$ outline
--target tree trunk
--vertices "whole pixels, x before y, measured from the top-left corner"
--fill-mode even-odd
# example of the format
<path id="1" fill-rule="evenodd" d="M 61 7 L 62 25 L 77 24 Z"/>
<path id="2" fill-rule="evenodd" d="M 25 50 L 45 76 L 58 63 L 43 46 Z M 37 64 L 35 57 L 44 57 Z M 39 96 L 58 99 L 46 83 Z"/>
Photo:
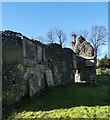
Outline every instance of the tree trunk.
<path id="1" fill-rule="evenodd" d="M 96 67 L 97 64 L 97 49 L 94 49 L 94 56 L 95 54 L 94 61 Z"/>

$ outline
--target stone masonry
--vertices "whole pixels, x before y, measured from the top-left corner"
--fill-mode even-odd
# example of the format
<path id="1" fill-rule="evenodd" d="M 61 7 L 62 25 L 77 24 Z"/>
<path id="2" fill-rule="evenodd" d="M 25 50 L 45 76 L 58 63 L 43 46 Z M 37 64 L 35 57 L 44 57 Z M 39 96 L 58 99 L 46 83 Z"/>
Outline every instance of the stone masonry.
<path id="1" fill-rule="evenodd" d="M 95 71 L 93 55 L 93 49 L 85 39 L 83 42 L 79 42 L 76 47 L 76 51 L 73 50 L 69 48 L 63 48 L 58 44 L 49 44 L 45 45 L 38 41 L 31 40 L 20 33 L 15 32 L 7 30 L 6 30 L 2 32 L 2 83 L 2 98 L 3 105 L 8 105 L 20 100 L 23 96 L 27 96 L 32 97 L 41 91 L 49 87 L 52 87 L 66 84 L 71 82 L 72 83 L 84 81 L 87 83 L 93 83 L 93 79 L 95 82 Z M 76 41 L 80 41 L 84 38 L 79 37 Z"/>
<path id="2" fill-rule="evenodd" d="M 77 69 L 75 74 L 76 78 L 75 76 L 75 81 L 78 82 L 84 81 L 89 84 L 94 84 L 96 83 L 95 74 L 96 72 L 95 71 L 94 56 L 94 50 L 92 46 L 81 36 L 76 37 L 76 35 L 72 34 L 73 41 L 72 42 L 73 50 L 76 54 L 77 58 Z"/>

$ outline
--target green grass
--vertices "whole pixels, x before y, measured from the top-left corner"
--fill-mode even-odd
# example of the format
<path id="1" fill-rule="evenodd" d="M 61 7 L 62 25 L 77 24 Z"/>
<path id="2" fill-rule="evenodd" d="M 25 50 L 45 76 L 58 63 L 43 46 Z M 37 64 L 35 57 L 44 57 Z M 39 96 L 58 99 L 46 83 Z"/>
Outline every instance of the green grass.
<path id="1" fill-rule="evenodd" d="M 73 83 L 66 85 L 54 88 L 50 88 L 47 90 L 43 92 L 38 96 L 33 97 L 35 98 L 29 99 L 24 99 L 20 102 L 14 105 L 6 107 L 4 111 L 3 112 L 3 118 L 8 119 L 23 118 L 42 118 L 40 119 L 48 118 L 46 119 L 53 118 L 63 119 L 78 118 L 108 118 L 108 107 L 110 108 L 109 104 L 108 95 L 108 85 L 110 82 L 107 80 L 110 80 L 110 76 L 105 74 L 99 74 L 98 69 L 97 71 L 97 78 L 100 79 L 99 85 L 97 87 L 89 86 L 88 86 L 84 84 L 73 84 Z"/>

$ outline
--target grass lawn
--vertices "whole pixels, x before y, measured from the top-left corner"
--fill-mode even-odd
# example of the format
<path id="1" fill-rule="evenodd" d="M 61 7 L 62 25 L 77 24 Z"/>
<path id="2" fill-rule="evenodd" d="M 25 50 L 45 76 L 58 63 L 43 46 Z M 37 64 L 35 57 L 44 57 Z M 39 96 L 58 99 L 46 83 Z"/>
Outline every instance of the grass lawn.
<path id="1" fill-rule="evenodd" d="M 3 118 L 6 119 L 11 119 L 15 120 L 17 118 L 37 118 L 45 119 L 43 118 L 51 119 L 49 118 L 67 119 L 78 118 L 76 119 L 83 118 L 106 118 L 106 119 L 110 117 L 109 114 L 108 108 L 110 109 L 108 96 L 108 85 L 110 80 L 110 76 L 98 70 L 97 72 L 97 76 L 100 80 L 98 87 L 88 86 L 84 84 L 73 84 L 73 83 L 66 85 L 54 88 L 50 88 L 47 90 L 43 92 L 38 96 L 36 96 L 32 99 L 24 99 L 20 102 L 14 105 L 6 107 L 4 111 L 3 112 Z"/>

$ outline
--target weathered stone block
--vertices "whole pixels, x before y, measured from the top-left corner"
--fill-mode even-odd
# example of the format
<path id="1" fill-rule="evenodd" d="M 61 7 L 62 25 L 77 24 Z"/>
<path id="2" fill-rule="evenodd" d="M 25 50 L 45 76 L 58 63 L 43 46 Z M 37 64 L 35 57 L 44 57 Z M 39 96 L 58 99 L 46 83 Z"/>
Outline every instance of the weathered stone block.
<path id="1" fill-rule="evenodd" d="M 42 54 L 42 47 L 38 45 L 37 46 L 37 58 L 38 62 L 41 62 L 43 57 L 42 56 L 43 52 Z"/>
<path id="2" fill-rule="evenodd" d="M 46 78 L 47 84 L 49 87 L 54 86 L 53 77 L 52 71 L 50 70 L 46 70 Z"/>
<path id="3" fill-rule="evenodd" d="M 27 58 L 32 60 L 36 60 L 36 55 L 37 57 L 36 52 L 37 54 L 36 49 L 36 44 L 28 40 L 26 40 L 26 56 Z"/>

